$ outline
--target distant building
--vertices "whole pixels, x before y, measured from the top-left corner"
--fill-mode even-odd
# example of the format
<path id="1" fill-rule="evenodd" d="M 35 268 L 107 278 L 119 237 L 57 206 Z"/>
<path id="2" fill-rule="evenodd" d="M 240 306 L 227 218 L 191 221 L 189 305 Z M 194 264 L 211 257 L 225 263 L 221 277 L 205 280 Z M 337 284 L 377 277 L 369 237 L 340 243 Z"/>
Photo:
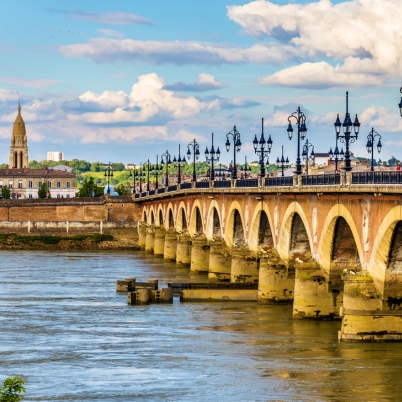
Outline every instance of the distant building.
<path id="1" fill-rule="evenodd" d="M 329 153 L 315 153 L 315 159 L 314 161 L 316 166 L 326 166 L 332 163 L 330 161 Z"/>
<path id="2" fill-rule="evenodd" d="M 49 170 L 55 170 L 62 171 L 70 173 L 73 171 L 73 168 L 67 165 L 61 164 L 62 165 L 57 165 L 52 167 L 48 167 Z"/>
<path id="3" fill-rule="evenodd" d="M 137 166 L 131 163 L 130 163 L 126 165 L 125 164 L 125 169 L 128 170 L 132 170 L 140 168 L 140 166 Z"/>
<path id="4" fill-rule="evenodd" d="M 51 152 L 47 152 L 47 161 L 60 161 L 64 160 L 64 153 L 59 151 L 49 151 Z"/>
<path id="5" fill-rule="evenodd" d="M 2 186 L 6 186 L 10 189 L 12 198 L 37 198 L 39 189 L 45 181 L 47 183 L 51 198 L 71 198 L 75 197 L 76 189 L 75 191 L 76 177 L 69 169 L 73 170 L 68 166 L 58 169 L 49 169 L 45 167 L 41 169 L 31 169 L 26 167 L 28 164 L 28 152 L 27 139 L 25 125 L 21 115 L 21 108 L 19 104 L 18 109 L 18 114 L 14 123 L 11 141 L 10 154 L 10 168 L 0 169 L 0 198 Z"/>

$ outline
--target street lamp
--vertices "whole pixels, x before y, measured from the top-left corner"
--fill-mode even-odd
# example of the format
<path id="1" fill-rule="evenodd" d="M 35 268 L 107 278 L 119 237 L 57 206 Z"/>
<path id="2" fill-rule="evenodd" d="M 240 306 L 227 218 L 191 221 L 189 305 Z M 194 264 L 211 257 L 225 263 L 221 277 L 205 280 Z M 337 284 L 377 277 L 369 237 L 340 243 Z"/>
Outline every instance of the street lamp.
<path id="1" fill-rule="evenodd" d="M 250 177 L 251 172 L 251 168 L 249 164 L 247 162 L 247 156 L 245 156 L 245 164 L 240 166 L 240 170 L 243 175 L 246 180 L 249 176 Z"/>
<path id="2" fill-rule="evenodd" d="M 158 187 L 158 177 L 162 172 L 162 167 L 158 162 L 158 156 L 157 154 L 156 161 L 156 165 L 151 165 L 151 169 L 150 174 L 155 177 L 155 188 L 157 191 Z"/>
<path id="3" fill-rule="evenodd" d="M 298 132 L 297 152 L 296 167 L 296 174 L 299 175 L 302 173 L 301 161 L 300 156 L 300 140 L 304 140 L 307 133 L 306 123 L 306 118 L 305 114 L 301 110 L 299 106 L 297 111 L 291 114 L 288 118 L 288 126 L 287 130 L 289 139 L 291 140 L 293 135 L 293 129 L 291 123 L 291 119 L 293 118 L 297 124 Z"/>
<path id="4" fill-rule="evenodd" d="M 401 96 L 401 100 L 398 106 L 399 106 L 401 118 L 402 116 L 402 98 Z M 402 86 L 400 89 L 401 95 L 402 93 Z"/>
<path id="5" fill-rule="evenodd" d="M 284 177 L 284 169 L 290 167 L 288 157 L 286 157 L 286 161 L 285 162 L 283 151 L 283 144 L 282 146 L 282 153 L 281 160 L 278 156 L 276 162 L 277 166 L 281 168 L 282 173 L 282 177 Z"/>
<path id="6" fill-rule="evenodd" d="M 330 159 L 335 161 L 335 172 L 339 171 L 338 170 L 338 163 L 344 160 L 344 152 L 342 147 L 340 153 L 337 144 L 337 139 L 336 141 L 336 145 L 334 153 L 332 150 L 332 147 L 330 147 L 329 155 Z"/>
<path id="7" fill-rule="evenodd" d="M 143 163 L 143 168 L 146 173 L 147 183 L 147 190 L 145 191 L 149 192 L 150 190 L 150 160 L 148 159 L 147 161 Z M 145 171 L 145 166 L 147 167 Z"/>
<path id="8" fill-rule="evenodd" d="M 162 170 L 164 165 L 166 166 L 165 185 L 165 187 L 168 187 L 169 183 L 169 170 L 171 163 L 170 153 L 167 150 L 165 153 L 161 155 L 161 162 Z M 165 157 L 165 161 L 164 159 Z M 166 160 L 166 164 L 165 162 Z"/>
<path id="9" fill-rule="evenodd" d="M 267 157 L 266 162 L 267 167 L 269 166 L 269 162 L 268 155 L 270 154 L 273 142 L 270 134 L 268 140 L 265 140 L 264 133 L 264 118 L 262 118 L 262 131 L 261 136 L 259 141 L 258 142 L 256 134 L 255 137 L 253 141 L 253 144 L 255 152 L 259 157 L 260 173 L 260 177 L 265 177 L 265 170 L 264 161 L 265 157 Z M 267 149 L 265 149 L 265 145 L 267 145 Z M 258 148 L 259 145 L 259 150 Z"/>
<path id="10" fill-rule="evenodd" d="M 375 138 L 378 137 L 377 148 L 378 153 L 382 152 L 381 151 L 382 146 L 381 141 L 381 135 L 372 128 L 370 132 L 367 137 L 367 142 L 366 147 L 369 154 L 371 154 L 371 171 L 374 171 L 374 148 L 373 150 Z"/>
<path id="11" fill-rule="evenodd" d="M 131 169 L 129 174 L 130 180 L 132 177 L 133 181 L 133 188 L 132 192 L 134 195 L 135 191 L 136 177 L 137 177 L 136 166 L 137 165 L 133 164 L 133 169 Z"/>
<path id="12" fill-rule="evenodd" d="M 302 148 L 302 157 L 303 159 L 306 163 L 306 173 L 308 176 L 308 163 L 310 159 L 312 161 L 312 165 L 314 165 L 315 159 L 314 147 L 313 144 L 309 143 L 308 138 Z M 309 156 L 309 151 L 311 148 L 310 154 Z"/>
<path id="13" fill-rule="evenodd" d="M 348 92 L 346 92 L 346 111 L 345 118 L 343 124 L 341 123 L 339 117 L 338 113 L 336 121 L 334 124 L 336 132 L 337 138 L 341 142 L 346 144 L 345 157 L 345 165 L 344 167 L 345 171 L 352 171 L 350 159 L 349 143 L 353 143 L 357 140 L 359 131 L 360 123 L 358 119 L 357 114 L 353 123 L 352 123 L 348 109 Z M 343 127 L 343 134 L 341 134 L 341 127 Z M 354 130 L 354 133 L 352 133 L 352 126 Z"/>
<path id="14" fill-rule="evenodd" d="M 106 167 L 104 177 L 108 178 L 107 179 L 107 194 L 110 195 L 110 179 L 113 178 L 113 167 L 112 167 L 110 162 L 109 161 L 109 165 Z"/>
<path id="15" fill-rule="evenodd" d="M 220 157 L 220 153 L 219 146 L 218 147 L 216 152 L 215 152 L 213 140 L 214 139 L 214 135 L 212 132 L 212 145 L 210 151 L 208 151 L 208 147 L 206 147 L 205 154 L 206 161 L 211 164 L 210 179 L 212 181 L 214 181 L 215 177 L 214 166 L 214 162 L 218 162 Z"/>
<path id="16" fill-rule="evenodd" d="M 145 182 L 146 175 L 144 167 L 140 165 L 140 170 L 138 174 L 140 182 L 140 187 L 139 192 L 141 196 L 142 193 L 142 182 Z"/>
<path id="17" fill-rule="evenodd" d="M 195 138 L 193 141 L 188 144 L 187 157 L 189 161 L 191 154 L 193 151 L 193 176 L 192 181 L 195 182 L 197 182 L 195 161 L 199 159 L 200 152 L 199 151 L 199 145 L 196 141 Z M 192 152 L 191 152 L 190 148 L 192 148 Z"/>
<path id="18" fill-rule="evenodd" d="M 180 150 L 180 143 L 179 146 L 179 152 L 177 161 L 175 156 L 173 160 L 174 167 L 178 168 L 177 180 L 177 184 L 180 184 L 181 182 L 181 168 L 184 167 L 185 163 L 186 163 L 184 155 L 183 157 L 181 157 Z"/>
<path id="19" fill-rule="evenodd" d="M 233 140 L 234 147 L 233 151 L 234 155 L 233 162 L 234 160 L 232 174 L 231 172 L 232 179 L 236 179 L 237 177 L 236 155 L 236 153 L 240 151 L 241 147 L 240 134 L 237 130 L 235 125 L 234 129 L 230 131 L 226 134 L 227 140 L 225 144 L 227 152 L 229 152 L 230 148 L 230 144 L 229 137 L 231 136 Z"/>

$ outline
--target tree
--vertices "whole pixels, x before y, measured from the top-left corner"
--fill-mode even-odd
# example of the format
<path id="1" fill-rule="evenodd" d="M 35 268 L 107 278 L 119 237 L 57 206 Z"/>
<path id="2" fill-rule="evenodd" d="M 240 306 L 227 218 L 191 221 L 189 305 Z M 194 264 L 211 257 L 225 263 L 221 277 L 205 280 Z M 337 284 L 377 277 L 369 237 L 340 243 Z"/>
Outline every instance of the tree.
<path id="1" fill-rule="evenodd" d="M 51 196 L 50 191 L 49 191 L 47 182 L 43 182 L 41 186 L 38 191 L 38 198 L 51 198 Z"/>
<path id="2" fill-rule="evenodd" d="M 116 163 L 114 166 L 114 171 L 123 171 L 125 169 L 125 165 L 122 163 Z"/>
<path id="3" fill-rule="evenodd" d="M 104 164 L 100 162 L 94 162 L 91 164 L 90 171 L 95 172 L 101 172 L 103 168 Z"/>
<path id="4" fill-rule="evenodd" d="M 128 187 L 122 184 L 121 184 L 117 186 L 113 189 L 120 195 L 123 196 L 127 196 L 131 195 L 131 191 L 133 191 Z"/>
<path id="5" fill-rule="evenodd" d="M 79 196 L 82 197 L 89 197 L 93 195 L 91 194 L 96 194 L 97 185 L 96 184 L 93 177 L 89 176 L 91 177 L 86 177 L 79 191 Z"/>
<path id="6" fill-rule="evenodd" d="M 3 382 L 3 388 L 0 389 L 0 402 L 20 402 L 21 400 L 20 394 L 26 392 L 26 390 L 22 385 L 26 382 L 18 376 L 14 377 L 7 377 Z"/>
<path id="7" fill-rule="evenodd" d="M 3 200 L 4 199 L 10 199 L 11 195 L 11 192 L 8 186 L 6 185 L 5 184 L 2 188 L 1 192 Z"/>

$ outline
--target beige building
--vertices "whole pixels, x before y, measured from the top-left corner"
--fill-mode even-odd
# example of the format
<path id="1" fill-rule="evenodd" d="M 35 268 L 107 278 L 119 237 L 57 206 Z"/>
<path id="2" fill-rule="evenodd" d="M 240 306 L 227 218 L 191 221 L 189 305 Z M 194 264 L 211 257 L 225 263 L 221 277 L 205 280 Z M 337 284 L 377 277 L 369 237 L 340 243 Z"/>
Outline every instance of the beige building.
<path id="1" fill-rule="evenodd" d="M 41 169 L 33 169 L 27 168 L 28 164 L 28 152 L 27 139 L 25 125 L 21 115 L 21 108 L 19 104 L 18 109 L 18 114 L 14 123 L 11 141 L 10 154 L 10 168 L 0 169 L 0 190 L 5 186 L 9 187 L 13 198 L 37 198 L 39 189 L 45 181 L 48 185 L 51 198 L 71 198 L 75 197 L 76 189 L 75 191 L 76 180 L 75 175 L 68 169 L 47 169 L 46 167 Z"/>

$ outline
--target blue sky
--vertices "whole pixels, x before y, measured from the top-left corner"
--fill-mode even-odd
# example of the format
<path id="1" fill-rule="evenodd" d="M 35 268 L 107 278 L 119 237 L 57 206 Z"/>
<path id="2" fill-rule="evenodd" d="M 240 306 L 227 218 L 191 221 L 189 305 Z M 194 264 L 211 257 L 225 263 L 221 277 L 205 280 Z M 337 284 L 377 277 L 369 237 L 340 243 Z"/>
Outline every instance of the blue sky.
<path id="1" fill-rule="evenodd" d="M 350 91 L 350 112 L 359 116 L 362 124 L 360 138 L 351 148 L 357 155 L 365 156 L 366 137 L 372 126 L 382 135 L 383 149 L 381 158 L 402 157 L 401 120 L 398 107 L 402 67 L 400 49 L 402 26 L 399 16 L 400 0 L 304 1 L 173 1 L 40 1 L 20 1 L 4 3 L 0 19 L 0 162 L 7 162 L 12 128 L 19 100 L 27 128 L 30 159 L 43 160 L 48 150 L 63 150 L 67 159 L 79 158 L 94 161 L 119 161 L 138 164 L 167 150 L 174 156 L 180 143 L 183 149 L 195 137 L 203 150 L 210 145 L 211 132 L 215 132 L 215 142 L 224 150 L 225 134 L 236 125 L 241 134 L 243 146 L 239 159 L 255 160 L 251 144 L 255 134 L 261 133 L 261 117 L 265 118 L 265 133 L 272 134 L 273 144 L 271 160 L 275 160 L 282 146 L 291 160 L 295 160 L 296 142 L 287 138 L 287 116 L 300 105 L 307 115 L 308 139 L 314 144 L 316 152 L 325 152 L 336 143 L 333 124 L 338 112 L 343 119 L 345 111 L 345 91 Z M 221 152 L 223 162 L 230 161 L 232 153 Z"/>

